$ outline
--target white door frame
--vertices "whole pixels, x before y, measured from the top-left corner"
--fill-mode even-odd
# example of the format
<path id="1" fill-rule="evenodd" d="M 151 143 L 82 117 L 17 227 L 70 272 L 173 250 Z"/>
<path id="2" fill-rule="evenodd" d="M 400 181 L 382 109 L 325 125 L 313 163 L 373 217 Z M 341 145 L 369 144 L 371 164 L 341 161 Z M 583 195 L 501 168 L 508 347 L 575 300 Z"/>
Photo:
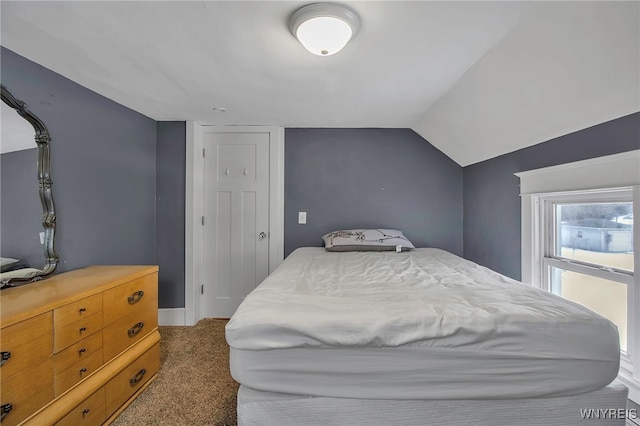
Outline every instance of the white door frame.
<path id="1" fill-rule="evenodd" d="M 203 282 L 203 238 L 201 230 L 201 219 L 204 214 L 204 162 L 202 154 L 204 146 L 203 134 L 205 127 L 216 127 L 227 132 L 235 130 L 245 133 L 252 131 L 271 134 L 269 152 L 269 274 L 284 260 L 284 128 L 273 126 L 215 126 L 187 120 L 186 127 L 186 174 L 185 217 L 185 325 L 195 325 L 201 318 L 201 286 Z"/>

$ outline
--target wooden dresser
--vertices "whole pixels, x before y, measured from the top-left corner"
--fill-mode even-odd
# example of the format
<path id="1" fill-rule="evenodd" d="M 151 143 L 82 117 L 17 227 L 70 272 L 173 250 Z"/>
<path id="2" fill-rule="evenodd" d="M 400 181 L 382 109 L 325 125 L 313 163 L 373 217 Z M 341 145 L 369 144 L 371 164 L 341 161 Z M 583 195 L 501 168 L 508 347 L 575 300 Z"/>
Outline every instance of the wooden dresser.
<path id="1" fill-rule="evenodd" d="M 158 298 L 157 294 L 158 266 L 95 266 L 56 275 L 43 281 L 0 291 L 0 349 L 2 353 L 0 372 L 0 397 L 2 426 L 21 424 L 32 425 L 92 425 L 109 423 L 145 389 L 157 375 L 159 367 Z"/>

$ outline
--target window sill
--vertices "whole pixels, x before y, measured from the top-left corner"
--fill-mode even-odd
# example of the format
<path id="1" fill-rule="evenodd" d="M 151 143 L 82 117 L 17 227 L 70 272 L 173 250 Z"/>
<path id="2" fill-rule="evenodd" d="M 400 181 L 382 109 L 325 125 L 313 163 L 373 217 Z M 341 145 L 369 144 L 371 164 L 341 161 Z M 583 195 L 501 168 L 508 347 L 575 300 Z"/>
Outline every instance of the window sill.
<path id="1" fill-rule="evenodd" d="M 621 368 L 618 375 L 616 380 L 617 380 L 627 386 L 629 390 L 628 398 L 637 404 L 640 404 L 640 380 L 635 378 L 628 372 Z"/>

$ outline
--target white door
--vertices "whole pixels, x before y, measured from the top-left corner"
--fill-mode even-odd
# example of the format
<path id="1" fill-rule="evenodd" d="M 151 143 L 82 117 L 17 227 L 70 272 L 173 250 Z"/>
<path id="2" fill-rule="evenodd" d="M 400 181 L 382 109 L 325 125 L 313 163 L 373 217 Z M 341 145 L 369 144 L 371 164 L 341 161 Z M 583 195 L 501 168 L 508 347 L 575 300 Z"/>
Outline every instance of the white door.
<path id="1" fill-rule="evenodd" d="M 214 129 L 204 131 L 204 203 L 203 264 L 204 268 L 203 316 L 225 318 L 232 316 L 240 303 L 269 273 L 269 152 L 270 134 L 266 132 L 232 132 Z"/>

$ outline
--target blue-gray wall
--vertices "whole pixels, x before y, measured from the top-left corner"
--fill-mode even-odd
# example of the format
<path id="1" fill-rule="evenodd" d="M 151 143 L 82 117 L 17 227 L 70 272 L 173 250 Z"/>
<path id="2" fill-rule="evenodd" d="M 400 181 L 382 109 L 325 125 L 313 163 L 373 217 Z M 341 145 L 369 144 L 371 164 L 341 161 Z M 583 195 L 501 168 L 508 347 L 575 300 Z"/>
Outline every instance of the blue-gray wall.
<path id="1" fill-rule="evenodd" d="M 321 236 L 331 230 L 354 228 L 384 228 L 399 229 L 418 247 L 439 247 L 461 255 L 463 246 L 462 225 L 462 168 L 414 132 L 407 129 L 300 129 L 293 128 L 285 130 L 285 256 L 300 246 L 322 246 Z M 298 225 L 297 219 L 299 211 L 307 211 L 307 225 Z"/>
<path id="2" fill-rule="evenodd" d="M 156 122 L 79 85 L 2 47 L 1 52 L 1 81 L 17 98 L 22 100 L 48 126 L 52 139 L 51 145 L 53 192 L 57 215 L 56 248 L 60 256 L 59 272 L 97 264 L 156 264 Z M 3 240 L 7 227 L 24 227 L 25 236 L 34 231 L 28 224 L 2 220 Z M 28 182 L 24 192 L 37 193 L 37 184 Z M 33 160 L 35 174 L 35 156 Z"/>
<path id="3" fill-rule="evenodd" d="M 157 215 L 156 220 L 157 261 L 160 266 L 159 279 L 159 306 L 165 308 L 180 308 L 185 306 L 185 283 L 184 279 L 185 269 L 185 194 L 186 134 L 186 122 L 158 122 L 157 129 L 156 163 L 157 173 L 156 196 Z"/>
<path id="4" fill-rule="evenodd" d="M 521 279 L 521 204 L 519 194 L 519 180 L 514 173 L 638 149 L 640 149 L 640 112 L 563 136 L 523 149 L 482 162 L 464 168 L 464 257 L 515 279 Z"/>

